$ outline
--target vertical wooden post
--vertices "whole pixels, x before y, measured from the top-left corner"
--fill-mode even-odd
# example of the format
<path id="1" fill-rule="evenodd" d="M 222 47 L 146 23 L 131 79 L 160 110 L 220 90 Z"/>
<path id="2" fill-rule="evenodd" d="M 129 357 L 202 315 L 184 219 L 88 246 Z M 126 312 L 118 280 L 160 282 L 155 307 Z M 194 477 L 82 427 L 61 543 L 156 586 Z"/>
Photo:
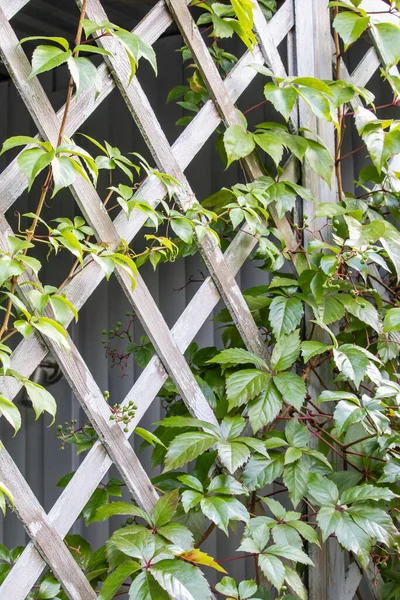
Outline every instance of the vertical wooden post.
<path id="1" fill-rule="evenodd" d="M 332 79 L 332 44 L 330 19 L 328 0 L 295 0 L 296 53 L 297 57 L 297 75 L 313 77 L 321 79 Z M 310 568 L 308 576 L 309 600 L 343 600 L 343 586 L 345 579 L 345 555 L 335 540 L 328 540 L 321 550 L 314 546 L 311 550 L 311 556 L 316 568 Z M 325 219 L 316 218 L 316 205 L 322 202 L 337 202 L 337 189 L 335 177 L 333 175 L 331 188 L 310 168 L 306 164 L 303 169 L 303 185 L 311 189 L 317 200 L 316 204 L 303 202 L 303 214 L 307 215 L 311 230 L 319 230 L 325 223 Z M 305 102 L 299 102 L 299 126 L 317 133 L 332 155 L 335 156 L 335 134 L 333 124 L 318 119 Z M 320 382 L 311 376 L 309 383 L 309 393 L 315 398 L 322 392 Z M 326 342 L 324 333 L 317 327 L 313 337 Z M 304 240 L 305 246 L 314 238 L 313 234 L 305 232 Z M 306 324 L 307 335 L 311 334 L 311 326 Z M 306 312 L 307 320 L 314 317 Z M 329 376 L 328 368 L 324 375 Z"/>

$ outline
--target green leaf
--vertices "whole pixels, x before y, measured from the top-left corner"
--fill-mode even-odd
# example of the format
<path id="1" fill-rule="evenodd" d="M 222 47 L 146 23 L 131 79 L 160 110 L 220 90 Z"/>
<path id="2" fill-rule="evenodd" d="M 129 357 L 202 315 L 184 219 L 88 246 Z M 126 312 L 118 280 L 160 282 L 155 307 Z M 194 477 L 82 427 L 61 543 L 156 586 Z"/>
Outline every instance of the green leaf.
<path id="1" fill-rule="evenodd" d="M 22 151 L 18 157 L 18 164 L 21 170 L 27 178 L 28 182 L 28 190 L 30 190 L 37 175 L 50 164 L 54 157 L 54 151 L 47 152 L 42 148 L 37 147 L 31 148 Z"/>
<path id="2" fill-rule="evenodd" d="M 222 441 L 217 444 L 218 455 L 222 464 L 227 468 L 230 473 L 233 473 L 247 461 L 250 455 L 250 451 L 246 445 L 241 443 L 235 442 L 222 442 Z"/>
<path id="3" fill-rule="evenodd" d="M 254 399 L 250 404 L 248 409 L 249 419 L 253 432 L 256 433 L 261 429 L 270 423 L 272 423 L 282 409 L 282 399 L 273 383 L 269 383 L 266 388 L 261 393 L 258 398 Z"/>
<path id="4" fill-rule="evenodd" d="M 130 588 L 129 595 L 129 600 L 170 600 L 170 596 L 163 589 L 149 572 L 146 571 L 139 574 L 134 580 Z"/>
<path id="5" fill-rule="evenodd" d="M 173 598 L 181 598 L 185 600 L 208 600 L 211 594 L 209 586 L 202 573 L 199 569 L 186 562 L 177 560 L 161 560 L 150 567 L 150 572 L 163 589 Z"/>
<path id="6" fill-rule="evenodd" d="M 291 546 L 274 544 L 266 549 L 263 553 L 269 555 L 278 556 L 296 562 L 301 562 L 299 563 L 313 566 L 313 562 L 307 555 L 307 554 L 300 549 Z"/>
<path id="7" fill-rule="evenodd" d="M 345 490 L 341 496 L 341 500 L 342 504 L 346 504 L 361 501 L 378 501 L 382 500 L 391 501 L 398 496 L 388 488 L 380 488 L 376 486 L 368 484 L 365 484 L 353 487 Z"/>
<path id="8" fill-rule="evenodd" d="M 287 402 L 299 410 L 303 404 L 306 393 L 306 385 L 302 378 L 297 375 L 289 371 L 284 373 L 280 373 L 274 377 L 274 383 Z"/>
<path id="9" fill-rule="evenodd" d="M 358 388 L 365 377 L 367 369 L 370 363 L 369 357 L 357 346 L 350 344 L 343 344 L 339 350 L 335 349 L 333 351 L 335 363 L 338 369 L 342 372 L 344 376 L 350 379 L 355 385 Z"/>
<path id="10" fill-rule="evenodd" d="M 312 473 L 309 478 L 308 485 L 308 490 L 315 502 L 322 506 L 330 506 L 334 507 L 338 504 L 339 498 L 339 492 L 336 484 L 325 477 L 314 473 Z"/>
<path id="11" fill-rule="evenodd" d="M 128 560 L 119 565 L 113 573 L 106 578 L 102 586 L 100 595 L 98 600 L 111 600 L 124 582 L 131 575 L 140 569 L 141 565 L 136 561 L 132 560 Z"/>
<path id="12" fill-rule="evenodd" d="M 16 435 L 21 426 L 21 416 L 19 410 L 14 403 L 9 400 L 0 393 L 0 412 L 5 418 L 12 426 L 14 429 Z"/>
<path id="13" fill-rule="evenodd" d="M 320 545 L 317 532 L 311 526 L 304 522 L 300 520 L 291 520 L 287 521 L 287 525 L 293 528 L 305 539 L 309 542 L 315 544 Z"/>
<path id="14" fill-rule="evenodd" d="M 392 308 L 387 311 L 385 316 L 384 323 L 384 327 L 383 331 L 386 333 L 393 331 L 400 331 L 400 308 Z"/>
<path id="15" fill-rule="evenodd" d="M 203 514 L 216 524 L 221 529 L 228 535 L 228 529 L 229 521 L 231 520 L 247 522 L 249 520 L 249 516 L 247 510 L 241 502 L 235 498 L 227 496 L 213 496 L 201 499 L 201 507 Z"/>
<path id="16" fill-rule="evenodd" d="M 239 598 L 238 591 L 236 583 L 234 579 L 230 577 L 223 577 L 221 581 L 215 586 L 218 592 L 227 597 L 232 598 L 236 600 Z"/>
<path id="17" fill-rule="evenodd" d="M 52 319 L 45 317 L 41 317 L 32 319 L 31 324 L 41 333 L 47 337 L 55 341 L 59 346 L 64 348 L 69 349 L 69 345 L 67 339 L 67 334 L 63 327 L 58 323 Z"/>
<path id="18" fill-rule="evenodd" d="M 69 45 L 68 41 L 64 38 L 60 37 L 38 36 L 31 36 L 23 38 L 18 44 L 22 44 L 28 41 L 43 40 L 52 41 L 59 44 L 63 47 L 65 51 L 69 50 Z"/>
<path id="19" fill-rule="evenodd" d="M 76 98 L 82 93 L 93 86 L 99 87 L 99 76 L 96 67 L 89 59 L 82 57 L 71 57 L 68 61 L 68 67 L 76 87 Z"/>
<path id="20" fill-rule="evenodd" d="M 271 82 L 265 85 L 264 90 L 265 98 L 270 101 L 278 112 L 282 114 L 284 118 L 288 121 L 296 103 L 297 97 L 296 91 L 291 87 L 279 87 Z"/>
<path id="21" fill-rule="evenodd" d="M 258 146 L 262 148 L 273 160 L 277 167 L 282 160 L 283 152 L 283 146 L 278 136 L 270 132 L 261 133 L 253 134 L 254 140 Z"/>
<path id="22" fill-rule="evenodd" d="M 61 587 L 57 580 L 49 577 L 44 580 L 40 585 L 38 594 L 38 598 L 42 600 L 53 600 L 61 590 Z"/>
<path id="23" fill-rule="evenodd" d="M 164 443 L 156 436 L 152 433 L 142 428 L 138 427 L 136 427 L 134 431 L 135 434 L 138 435 L 148 443 L 152 445 L 152 446 L 159 445 L 165 447 Z"/>
<path id="24" fill-rule="evenodd" d="M 95 513 L 90 522 L 96 522 L 103 521 L 110 518 L 114 516 L 126 516 L 139 517 L 145 520 L 148 524 L 152 524 L 151 520 L 145 511 L 139 507 L 135 506 L 135 505 L 123 502 L 113 502 L 100 507 Z"/>
<path id="25" fill-rule="evenodd" d="M 303 306 L 301 300 L 294 297 L 289 298 L 285 296 L 276 296 L 271 302 L 269 310 L 269 320 L 275 336 L 277 339 L 284 335 L 292 333 L 300 323 L 303 313 Z"/>
<path id="26" fill-rule="evenodd" d="M 284 582 L 285 568 L 281 560 L 276 557 L 272 555 L 263 553 L 259 555 L 258 560 L 259 567 L 262 572 L 271 584 L 275 586 L 279 592 Z"/>
<path id="27" fill-rule="evenodd" d="M 308 362 L 312 358 L 325 352 L 331 349 L 331 347 L 326 345 L 321 342 L 315 341 L 306 341 L 301 343 L 301 351 L 303 358 L 304 362 Z"/>
<path id="28" fill-rule="evenodd" d="M 246 466 L 243 473 L 243 482 L 249 489 L 260 488 L 272 483 L 276 479 L 282 475 L 284 464 L 284 455 L 280 454 L 271 454 L 271 458 L 269 459 L 259 455 L 252 456 Z"/>
<path id="29" fill-rule="evenodd" d="M 293 363 L 297 360 L 300 350 L 300 346 L 299 329 L 288 335 L 280 337 L 273 350 L 271 358 L 271 368 L 275 371 L 281 371 L 291 367 Z"/>
<path id="30" fill-rule="evenodd" d="M 387 69 L 398 63 L 400 59 L 400 29 L 396 24 L 388 22 L 382 22 L 375 25 L 377 31 L 380 38 L 385 65 Z"/>
<path id="31" fill-rule="evenodd" d="M 216 363 L 224 365 L 234 366 L 242 364 L 247 364 L 249 363 L 260 366 L 266 370 L 268 369 L 268 367 L 264 360 L 260 359 L 257 355 L 240 348 L 231 348 L 222 351 L 207 362 L 210 363 Z"/>
<path id="32" fill-rule="evenodd" d="M 304 448 L 308 445 L 311 435 L 306 426 L 305 426 L 299 421 L 295 418 L 292 418 L 287 424 L 285 428 L 285 435 L 287 440 L 290 445 L 296 447 L 300 448 Z"/>
<path id="33" fill-rule="evenodd" d="M 177 236 L 187 244 L 192 244 L 193 240 L 193 227 L 188 220 L 181 218 L 173 218 L 170 222 L 172 229 Z"/>
<path id="34" fill-rule="evenodd" d="M 51 161 L 53 176 L 54 184 L 54 188 L 52 196 L 53 198 L 59 190 L 72 185 L 75 181 L 77 174 L 77 172 L 74 166 L 74 160 L 66 156 L 59 156 L 61 157 L 56 157 Z"/>
<path id="35" fill-rule="evenodd" d="M 178 436 L 172 441 L 168 449 L 165 460 L 165 471 L 176 469 L 193 460 L 211 448 L 215 444 L 216 440 L 214 436 L 207 433 L 193 431 L 195 432 L 185 433 Z"/>
<path id="36" fill-rule="evenodd" d="M 366 417 L 367 413 L 365 409 L 361 408 L 358 403 L 346 400 L 341 400 L 336 406 L 334 413 L 335 424 L 338 436 L 340 436 L 344 434 L 352 424 L 362 421 Z"/>
<path id="37" fill-rule="evenodd" d="M 345 50 L 361 36 L 369 24 L 370 18 L 368 17 L 362 17 L 357 14 L 350 11 L 346 11 L 338 14 L 334 20 L 333 26 L 343 40 L 345 46 Z"/>
<path id="38" fill-rule="evenodd" d="M 43 45 L 36 48 L 32 56 L 32 70 L 29 76 L 31 78 L 39 74 L 53 69 L 67 62 L 73 53 L 69 50 L 64 51 L 55 46 L 49 45 Z"/>
<path id="39" fill-rule="evenodd" d="M 285 466 L 283 476 L 283 480 L 288 489 L 289 495 L 294 507 L 298 505 L 300 501 L 306 493 L 308 481 L 310 474 L 308 465 L 304 463 L 302 459 Z"/>
<path id="40" fill-rule="evenodd" d="M 179 495 L 179 491 L 180 490 L 176 489 L 160 497 L 155 506 L 152 513 L 152 517 L 155 527 L 161 527 L 166 524 L 170 522 L 177 509 L 180 499 Z"/>
<path id="41" fill-rule="evenodd" d="M 54 398 L 45 388 L 40 385 L 29 380 L 25 379 L 24 384 L 26 390 L 32 402 L 36 417 L 36 420 L 45 411 L 49 413 L 53 418 L 51 424 L 54 422 L 55 416 L 57 410 L 57 406 Z"/>
<path id="42" fill-rule="evenodd" d="M 226 391 L 230 407 L 238 406 L 252 399 L 262 392 L 267 387 L 269 380 L 269 375 L 261 370 L 255 369 L 246 369 L 235 372 L 226 379 Z"/>
<path id="43" fill-rule="evenodd" d="M 329 186 L 331 185 L 331 181 L 334 165 L 334 161 L 329 151 L 323 146 L 317 142 L 308 139 L 308 147 L 305 155 L 306 159 L 310 166 L 320 177 L 326 181 Z"/>
<path id="44" fill-rule="evenodd" d="M 0 155 L 9 150 L 15 147 L 24 146 L 31 144 L 38 146 L 45 147 L 43 148 L 48 149 L 46 143 L 41 141 L 36 138 L 31 137 L 27 136 L 14 136 L 7 139 L 3 144 L 2 149 Z"/>
<path id="45" fill-rule="evenodd" d="M 223 137 L 224 145 L 228 160 L 227 168 L 234 162 L 250 154 L 255 149 L 255 142 L 253 138 L 253 135 L 247 132 L 239 125 L 233 125 L 227 129 Z"/>

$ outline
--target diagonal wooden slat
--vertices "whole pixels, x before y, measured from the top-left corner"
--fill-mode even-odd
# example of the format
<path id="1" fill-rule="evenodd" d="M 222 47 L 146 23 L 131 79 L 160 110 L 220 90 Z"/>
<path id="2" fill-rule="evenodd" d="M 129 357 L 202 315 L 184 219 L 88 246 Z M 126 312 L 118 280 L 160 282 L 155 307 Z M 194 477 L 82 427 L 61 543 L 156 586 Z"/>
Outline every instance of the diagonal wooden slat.
<path id="1" fill-rule="evenodd" d="M 209 100 L 173 145 L 172 150 L 182 169 L 187 167 L 221 121 L 213 101 Z M 247 52 L 224 81 L 226 94 L 234 101 L 238 99 L 257 74 L 255 69 L 248 66 L 254 63 L 263 64 L 263 57 L 259 49 L 255 47 L 254 54 Z M 69 299 L 79 310 L 103 278 L 103 273 L 98 265 L 93 262 L 85 266 L 85 271 L 78 274 L 64 289 Z M 12 355 L 12 367 L 26 376 L 30 375 L 45 356 L 47 351 L 36 336 L 30 336 L 29 340 L 23 340 Z M 271 21 L 269 26 L 274 42 L 277 46 L 293 25 L 292 0 L 287 0 Z M 143 225 L 146 219 L 142 212 L 134 210 L 129 221 L 121 211 L 114 222 L 120 237 L 130 242 Z M 164 193 L 162 184 L 157 178 L 153 177 L 146 180 L 134 196 L 146 200 L 155 207 Z M 14 398 L 21 386 L 12 378 L 0 378 L 7 397 Z M 4 193 L 0 195 L 0 204 L 5 198 L 7 203 L 10 195 L 9 176 L 4 183 Z M 293 162 L 285 178 L 296 180 Z M 22 182 L 25 190 L 26 180 L 20 174 L 17 164 L 15 178 Z M 72 103 L 71 112 L 79 101 L 79 99 Z M 0 176 L 0 190 L 3 189 L 2 176 Z"/>
<path id="2" fill-rule="evenodd" d="M 108 63 L 118 86 L 156 161 L 159 167 L 169 174 L 175 177 L 181 186 L 176 192 L 176 197 L 181 207 L 185 211 L 196 206 L 197 201 L 184 174 L 172 152 L 167 139 L 148 100 L 136 77 L 129 86 L 125 84 L 129 76 L 130 66 L 125 53 L 115 41 L 105 38 L 100 44 L 112 53 L 114 58 Z M 247 305 L 236 281 L 230 274 L 224 261 L 222 253 L 211 233 L 197 240 L 200 251 L 215 282 L 248 349 L 260 355 L 265 355 L 265 346 L 264 341 Z M 87 7 L 87 13 L 92 20 L 99 22 L 108 19 L 98 0 L 88 0 Z"/>
<path id="3" fill-rule="evenodd" d="M 136 286 L 133 292 L 130 278 L 124 269 L 117 267 L 116 271 L 122 287 L 129 300 L 134 308 L 153 344 L 170 373 L 189 409 L 199 418 L 212 423 L 217 423 L 215 416 L 207 402 L 184 357 L 175 344 L 167 325 L 140 275 L 136 275 Z M 0 48 L 8 69 L 20 94 L 43 136 L 56 146 L 58 135 L 58 124 L 57 117 L 36 76 L 27 82 L 30 65 L 12 29 L 1 11 L 0 16 L 1 28 L 5 34 L 5 38 L 0 40 Z M 120 244 L 120 237 L 94 188 L 80 176 L 71 188 L 74 196 L 87 220 L 93 229 L 98 240 L 106 243 L 115 250 Z"/>
<path id="4" fill-rule="evenodd" d="M 224 85 L 207 47 L 194 21 L 184 0 L 166 0 L 177 23 L 181 31 L 182 35 L 194 58 L 206 85 L 216 106 L 227 126 L 238 125 L 242 127 L 242 123 L 233 103 L 225 94 Z M 274 204 L 272 202 L 268 208 L 275 223 L 282 235 L 289 251 L 294 251 L 297 246 L 297 239 L 287 219 L 279 218 Z M 242 160 L 252 178 L 255 179 L 265 174 L 260 163 L 257 153 L 254 152 Z M 268 62 L 273 62 L 282 74 L 284 70 L 281 61 L 277 60 L 274 53 L 272 57 L 267 54 Z M 265 54 L 268 53 L 270 42 L 269 34 L 263 46 Z M 258 38 L 264 40 L 260 31 Z M 297 255 L 293 253 L 292 258 L 296 260 Z M 268 32 L 267 26 L 264 31 Z"/>
<path id="5" fill-rule="evenodd" d="M 70 600 L 90 600 L 98 598 L 96 594 L 49 519 L 4 446 L 0 444 L 0 479 L 12 491 L 15 503 L 15 509 L 19 517 L 38 550 L 59 580 L 63 582 L 63 586 Z M 9 599 L 15 595 L 6 596 L 0 589 L 0 597 L 4 600 Z"/>

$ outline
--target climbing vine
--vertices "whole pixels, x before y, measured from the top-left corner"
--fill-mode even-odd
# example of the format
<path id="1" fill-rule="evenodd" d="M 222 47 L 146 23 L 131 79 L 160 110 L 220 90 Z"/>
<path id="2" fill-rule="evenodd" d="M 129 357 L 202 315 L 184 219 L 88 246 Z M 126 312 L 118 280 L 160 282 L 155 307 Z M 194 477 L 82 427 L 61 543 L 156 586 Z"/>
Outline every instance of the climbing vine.
<path id="1" fill-rule="evenodd" d="M 141 600 L 177 598 L 204 600 L 212 596 L 240 600 L 269 598 L 273 589 L 283 599 L 306 598 L 305 567 L 313 569 L 313 549 L 334 538 L 365 571 L 372 563 L 375 585 L 383 578 L 384 599 L 400 599 L 399 557 L 400 397 L 399 362 L 400 328 L 400 183 L 393 160 L 400 152 L 400 121 L 385 117 L 384 110 L 398 106 L 400 80 L 393 70 L 400 57 L 400 1 L 386 2 L 386 11 L 367 11 L 360 0 L 331 3 L 336 56 L 335 79 L 322 80 L 309 76 L 278 77 L 268 68 L 252 64 L 265 83 L 263 97 L 245 112 L 269 103 L 276 119 L 252 127 L 238 110 L 239 123 L 215 132 L 222 169 L 256 154 L 264 174 L 252 181 L 247 177 L 184 210 L 175 199 L 182 190 L 176 178 L 153 167 L 133 149 L 126 155 L 105 141 L 86 136 L 65 136 L 72 100 L 84 92 L 101 93 L 101 83 L 92 56 L 99 53 L 113 62 L 113 54 L 95 43 L 110 36 L 127 55 L 130 67 L 128 85 L 146 60 L 157 76 L 157 59 L 152 47 L 139 36 L 107 21 L 96 23 L 85 18 L 87 2 L 83 2 L 74 44 L 61 37 L 27 37 L 19 43 L 40 42 L 32 53 L 30 78 L 66 65 L 71 75 L 56 144 L 21 134 L 3 141 L 2 153 L 21 147 L 17 163 L 30 188 L 40 181 L 40 191 L 35 210 L 18 216 L 18 232 L 1 241 L 0 263 L 1 293 L 0 356 L 3 377 L 13 379 L 28 392 L 37 418 L 46 412 L 56 419 L 57 402 L 46 389 L 13 369 L 12 350 L 18 340 L 37 333 L 69 351 L 68 323 L 79 315 L 63 289 L 94 260 L 109 279 L 117 268 L 128 273 L 133 289 L 140 268 L 148 260 L 153 267 L 196 253 L 198 244 L 206 235 L 224 250 L 238 232 L 245 232 L 258 242 L 253 258 L 265 274 L 265 284 L 243 291 L 245 300 L 264 339 L 263 357 L 247 350 L 227 308 L 218 314 L 224 348 L 189 346 L 185 357 L 216 418 L 216 425 L 192 417 L 172 379 L 168 379 L 158 394 L 166 415 L 151 432 L 136 426 L 135 432 L 152 451 L 152 463 L 164 472 L 151 480 L 161 496 L 150 514 L 132 502 L 121 501 L 123 482 L 114 478 L 97 488 L 81 515 L 87 526 L 118 516 L 122 523 L 103 547 L 93 551 L 84 537 L 68 535 L 65 542 L 101 600 L 123 596 Z M 58 217 L 57 193 L 82 178 L 102 194 L 104 211 L 122 210 L 128 220 L 133 211 L 143 213 L 145 249 L 137 253 L 121 238 L 118 246 L 99 241 L 83 216 Z M 193 12 L 219 73 L 225 77 L 238 61 L 229 44 L 232 37 L 251 50 L 256 43 L 252 0 L 223 2 L 193 2 Z M 383 58 L 382 81 L 393 90 L 393 102 L 376 107 L 372 91 L 349 82 L 342 72 L 349 47 L 373 35 Z M 136 315 L 131 311 L 111 329 L 102 331 L 106 356 L 125 373 L 131 358 L 145 368 L 155 351 L 146 335 L 136 344 L 131 331 Z M 177 101 L 187 114 L 176 125 L 185 127 L 211 97 L 186 45 L 180 52 L 188 72 L 187 85 L 172 88 L 166 101 Z M 72 255 L 72 267 L 59 287 L 43 283 L 38 249 L 45 245 L 49 255 Z M 62 448 L 73 443 L 78 454 L 90 450 L 98 438 L 94 426 L 73 421 L 57 428 Z M 336 130 L 335 156 L 314 132 L 296 129 L 296 111 L 303 106 Z M 200 547 L 215 529 L 240 536 L 236 556 L 226 559 L 208 556 Z M 300 170 L 309 170 L 337 193 L 337 202 L 316 195 L 301 178 L 293 180 L 289 167 L 294 161 Z M 128 433 L 141 398 L 122 406 L 104 390 L 111 418 Z M 66 592 L 48 571 L 28 597 L 32 599 L 66 599 Z M 351 190 L 343 189 L 342 164 L 360 151 L 366 160 Z M 22 424 L 18 406 L 0 392 L 0 412 L 17 434 Z M 5 579 L 23 549 L 0 546 L 0 582 Z M 158 178 L 163 190 L 155 204 L 141 198 L 141 183 L 148 177 Z M 237 581 L 230 561 L 252 558 L 254 580 Z M 346 155 L 341 151 L 353 122 L 361 146 Z M 262 12 L 268 21 L 278 8 L 275 0 L 260 0 Z M 0 506 L 6 514 L 6 498 L 13 508 L 12 492 L 0 483 Z M 300 202 L 316 205 L 312 221 L 298 210 Z M 291 248 L 279 224 L 287 220 L 296 243 Z M 222 577 L 213 588 L 205 578 L 211 567 Z M 107 188 L 98 185 L 99 171 L 107 171 Z M 65 488 L 72 474 L 63 475 L 58 485 Z M 123 352 L 115 348 L 115 339 L 127 344 Z"/>

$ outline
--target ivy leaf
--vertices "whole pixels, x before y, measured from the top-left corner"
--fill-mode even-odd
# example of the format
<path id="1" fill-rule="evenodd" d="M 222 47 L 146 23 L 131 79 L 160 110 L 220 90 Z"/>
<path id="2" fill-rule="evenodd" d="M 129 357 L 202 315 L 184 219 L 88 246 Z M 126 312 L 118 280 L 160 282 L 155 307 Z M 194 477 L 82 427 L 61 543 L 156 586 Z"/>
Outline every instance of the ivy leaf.
<path id="1" fill-rule="evenodd" d="M 400 28 L 393 23 L 387 22 L 383 22 L 375 25 L 377 31 L 381 41 L 385 64 L 386 68 L 388 69 L 397 64 L 400 59 Z"/>
<path id="2" fill-rule="evenodd" d="M 342 372 L 344 376 L 351 380 L 355 385 L 358 388 L 363 380 L 370 362 L 368 357 L 360 350 L 357 347 L 350 344 L 344 344 L 339 350 L 334 348 L 333 352 L 335 363 L 338 369 Z"/>
<path id="3" fill-rule="evenodd" d="M 285 569 L 284 565 L 280 559 L 272 555 L 263 553 L 259 555 L 258 560 L 259 567 L 263 573 L 270 583 L 276 587 L 279 591 L 284 583 L 285 575 Z"/>
<path id="4" fill-rule="evenodd" d="M 301 300 L 294 297 L 288 298 L 285 296 L 276 296 L 271 302 L 269 310 L 269 320 L 275 336 L 277 339 L 284 335 L 292 333 L 300 323 L 303 313 L 303 306 Z"/>
<path id="5" fill-rule="evenodd" d="M 270 101 L 278 112 L 282 114 L 286 121 L 288 121 L 296 103 L 297 97 L 296 91 L 291 87 L 280 87 L 271 82 L 265 85 L 264 90 L 265 98 Z"/>
<path id="6" fill-rule="evenodd" d="M 32 402 L 36 417 L 37 420 L 41 414 L 46 411 L 53 417 L 51 424 L 54 423 L 55 415 L 57 410 L 57 406 L 54 398 L 45 388 L 38 384 L 28 380 L 24 380 L 24 385 L 27 392 Z"/>
<path id="7" fill-rule="evenodd" d="M 71 57 L 68 61 L 68 67 L 76 87 L 76 97 L 94 85 L 99 89 L 99 78 L 97 70 L 94 64 L 89 59 L 82 57 Z"/>
<path id="8" fill-rule="evenodd" d="M 388 488 L 380 488 L 376 486 L 368 484 L 364 484 L 362 485 L 353 487 L 345 490 L 341 496 L 341 503 L 346 504 L 361 501 L 378 501 L 383 500 L 390 501 L 398 496 Z"/>
<path id="9" fill-rule="evenodd" d="M 233 598 L 236 600 L 240 597 L 238 595 L 238 591 L 236 583 L 234 579 L 230 577 L 225 577 L 215 586 L 217 591 L 229 598 Z"/>
<path id="10" fill-rule="evenodd" d="M 276 166 L 278 166 L 282 159 L 283 153 L 283 146 L 278 136 L 270 132 L 263 133 L 258 133 L 253 135 L 254 140 L 258 146 L 260 146 L 274 161 Z"/>
<path id="11" fill-rule="evenodd" d="M 231 348 L 222 351 L 207 362 L 210 363 L 217 363 L 222 365 L 235 366 L 242 364 L 247 364 L 249 363 L 260 366 L 266 370 L 268 369 L 267 363 L 260 358 L 256 355 L 243 349 L 239 348 Z"/>
<path id="12" fill-rule="evenodd" d="M 201 507 L 203 514 L 216 524 L 221 529 L 228 535 L 228 526 L 230 520 L 248 522 L 249 518 L 249 514 L 243 504 L 235 498 L 227 496 L 213 496 L 201 499 Z"/>
<path id="13" fill-rule="evenodd" d="M 271 484 L 276 479 L 282 475 L 284 464 L 284 454 L 271 454 L 270 460 L 260 455 L 252 455 L 243 472 L 243 483 L 250 489 L 257 489 L 262 488 L 266 485 Z"/>
<path id="14" fill-rule="evenodd" d="M 68 350 L 69 346 L 67 339 L 67 334 L 63 327 L 56 321 L 52 319 L 45 317 L 38 318 L 34 318 L 31 322 L 33 326 L 45 336 L 53 340 L 61 347 L 63 347 Z"/>
<path id="15" fill-rule="evenodd" d="M 59 190 L 72 185 L 75 181 L 77 175 L 77 171 L 74 166 L 74 161 L 66 156 L 59 156 L 61 157 L 56 157 L 51 161 L 54 183 L 54 188 L 52 198 L 56 195 Z"/>
<path id="16" fill-rule="evenodd" d="M 199 569 L 190 564 L 180 560 L 170 560 L 162 560 L 152 565 L 149 570 L 152 575 L 164 590 L 173 598 L 181 598 L 187 600 L 208 600 L 211 594 L 209 586 L 202 573 Z"/>
<path id="17" fill-rule="evenodd" d="M 176 489 L 160 497 L 155 506 L 153 510 L 152 516 L 155 528 L 161 527 L 166 524 L 170 522 L 177 509 L 180 499 L 179 495 L 179 491 L 180 490 Z"/>
<path id="18" fill-rule="evenodd" d="M 331 346 L 327 346 L 327 345 L 317 341 L 304 341 L 301 345 L 301 351 L 303 358 L 304 362 L 308 362 L 312 358 L 325 352 L 331 349 Z"/>
<path id="19" fill-rule="evenodd" d="M 227 468 L 229 472 L 233 474 L 235 471 L 247 461 L 250 455 L 250 451 L 247 446 L 241 443 L 235 442 L 218 442 L 217 446 L 218 454 L 222 464 Z"/>
<path id="20" fill-rule="evenodd" d="M 128 560 L 119 565 L 113 573 L 106 578 L 102 586 L 100 595 L 98 600 L 111 600 L 124 582 L 131 575 L 140 569 L 141 565 L 136 561 L 132 560 Z"/>
<path id="21" fill-rule="evenodd" d="M 238 406 L 252 399 L 262 392 L 267 387 L 269 380 L 269 375 L 261 370 L 255 369 L 245 369 L 235 372 L 226 379 L 226 390 L 230 408 L 231 407 Z"/>
<path id="22" fill-rule="evenodd" d="M 181 218 L 175 218 L 170 221 L 171 227 L 175 234 L 182 240 L 187 244 L 192 244 L 193 240 L 193 227 L 188 220 Z"/>
<path id="23" fill-rule="evenodd" d="M 4 417 L 12 426 L 14 429 L 16 435 L 21 426 L 21 416 L 19 410 L 12 401 L 9 400 L 0 393 L 0 412 Z"/>
<path id="24" fill-rule="evenodd" d="M 350 11 L 346 11 L 338 14 L 334 20 L 333 26 L 344 42 L 344 49 L 346 51 L 350 44 L 354 43 L 363 33 L 369 24 L 370 18 L 368 17 L 363 17 Z"/>
<path id="25" fill-rule="evenodd" d="M 334 161 L 329 151 L 322 145 L 317 142 L 308 139 L 308 146 L 305 157 L 311 168 L 330 186 L 331 182 L 334 164 Z"/>
<path id="26" fill-rule="evenodd" d="M 252 134 L 247 132 L 239 125 L 233 125 L 228 128 L 225 133 L 223 138 L 225 150 L 228 158 L 227 168 L 235 161 L 240 159 L 250 154 L 255 149 L 255 142 Z"/>
<path id="27" fill-rule="evenodd" d="M 165 467 L 164 472 L 178 468 L 193 460 L 211 448 L 216 443 L 216 438 L 212 435 L 207 433 L 193 431 L 195 432 L 185 433 L 178 436 L 172 441 L 168 449 L 165 460 Z"/>
<path id="28" fill-rule="evenodd" d="M 39 600 L 53 600 L 57 595 L 60 591 L 61 587 L 57 580 L 51 577 L 44 579 L 39 587 L 38 596 Z"/>
<path id="29" fill-rule="evenodd" d="M 294 507 L 298 505 L 300 501 L 306 493 L 308 481 L 310 476 L 309 465 L 301 459 L 284 467 L 283 480 L 288 489 L 289 495 Z"/>
<path id="30" fill-rule="evenodd" d="M 363 421 L 362 420 L 366 417 L 367 411 L 359 406 L 359 404 L 348 400 L 341 400 L 337 405 L 334 412 L 334 416 L 337 433 L 340 436 L 344 434 L 352 424 Z"/>
<path id="31" fill-rule="evenodd" d="M 313 566 L 314 564 L 307 554 L 300 549 L 287 545 L 282 545 L 274 544 L 266 549 L 263 554 L 265 554 L 282 557 L 283 558 L 304 564 Z"/>
<path id="32" fill-rule="evenodd" d="M 106 505 L 99 508 L 91 519 L 91 522 L 96 522 L 103 521 L 114 516 L 126 516 L 139 517 L 143 519 L 150 525 L 152 525 L 152 521 L 144 510 L 132 504 L 124 502 L 112 502 Z"/>
<path id="33" fill-rule="evenodd" d="M 41 45 L 36 48 L 32 56 L 32 70 L 29 76 L 29 79 L 39 74 L 53 69 L 67 62 L 72 55 L 71 50 L 63 50 L 58 47 L 50 45 Z"/>
<path id="34" fill-rule="evenodd" d="M 129 600 L 170 600 L 170 597 L 149 572 L 146 571 L 139 574 L 134 580 L 130 588 L 129 595 Z"/>
<path id="35" fill-rule="evenodd" d="M 251 402 L 248 409 L 249 419 L 253 432 L 256 433 L 261 429 L 273 421 L 278 415 L 282 407 L 282 399 L 274 385 L 270 383 L 267 386 L 256 399 Z"/>
<path id="36" fill-rule="evenodd" d="M 281 371 L 291 367 L 293 363 L 297 360 L 300 350 L 300 346 L 299 329 L 288 335 L 280 337 L 272 352 L 271 361 L 271 368 L 275 371 Z"/>
<path id="37" fill-rule="evenodd" d="M 313 473 L 309 476 L 308 486 L 308 490 L 315 502 L 321 506 L 330 506 L 334 507 L 338 504 L 339 498 L 339 492 L 336 484 L 331 481 L 326 477 Z"/>
<path id="38" fill-rule="evenodd" d="M 386 333 L 393 331 L 400 331 L 400 308 L 393 308 L 388 310 L 385 316 L 384 323 L 384 327 L 383 331 Z"/>
<path id="39" fill-rule="evenodd" d="M 273 381 L 281 394 L 287 401 L 290 404 L 299 410 L 303 404 L 306 394 L 306 385 L 302 378 L 296 374 L 291 372 L 283 372 L 275 376 Z"/>

